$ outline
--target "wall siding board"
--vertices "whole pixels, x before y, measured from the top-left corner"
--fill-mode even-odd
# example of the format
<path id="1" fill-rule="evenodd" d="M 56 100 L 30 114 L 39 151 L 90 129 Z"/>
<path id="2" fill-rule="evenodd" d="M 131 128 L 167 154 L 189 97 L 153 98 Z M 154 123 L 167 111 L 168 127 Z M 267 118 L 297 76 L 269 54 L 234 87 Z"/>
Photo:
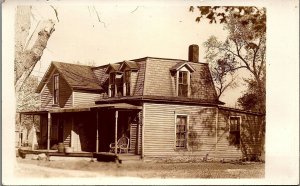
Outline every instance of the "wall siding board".
<path id="1" fill-rule="evenodd" d="M 160 104 L 146 103 L 145 106 L 146 113 L 145 118 L 145 155 L 147 157 L 174 156 L 191 155 L 195 155 L 203 157 L 207 154 L 213 157 L 215 150 L 215 120 L 210 119 L 211 115 L 215 113 L 213 108 L 206 108 L 199 106 L 186 106 L 180 105 Z M 190 132 L 187 134 L 194 132 L 198 135 L 196 139 L 188 137 L 188 150 L 180 150 L 176 149 L 175 144 L 175 134 L 176 130 L 175 126 L 175 114 L 187 114 L 189 118 L 188 126 Z M 203 113 L 201 116 L 201 111 Z"/>
<path id="2" fill-rule="evenodd" d="M 83 92 L 78 91 L 74 91 L 73 94 L 74 97 L 73 102 L 74 100 L 73 106 L 77 106 L 89 104 L 94 104 L 96 100 L 98 100 L 100 98 L 100 94 L 99 93 Z"/>

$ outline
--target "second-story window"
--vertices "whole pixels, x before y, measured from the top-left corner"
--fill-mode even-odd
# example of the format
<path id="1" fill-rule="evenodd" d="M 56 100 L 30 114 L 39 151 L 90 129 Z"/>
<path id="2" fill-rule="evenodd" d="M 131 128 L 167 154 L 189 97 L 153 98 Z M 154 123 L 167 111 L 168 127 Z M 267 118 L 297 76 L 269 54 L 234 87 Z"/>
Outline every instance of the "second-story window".
<path id="1" fill-rule="evenodd" d="M 115 97 L 115 73 L 110 73 L 109 82 L 109 96 L 111 97 Z"/>
<path id="2" fill-rule="evenodd" d="M 109 96 L 112 97 L 116 97 L 123 96 L 123 74 L 121 73 L 110 73 L 109 82 Z"/>
<path id="3" fill-rule="evenodd" d="M 125 93 L 124 91 L 124 95 L 129 96 L 130 94 L 130 86 L 131 72 L 130 70 L 126 70 L 125 72 L 124 85 L 125 86 L 124 89 Z"/>
<path id="4" fill-rule="evenodd" d="M 58 104 L 59 100 L 59 75 L 57 74 L 55 75 L 54 76 L 54 80 L 53 78 L 54 83 L 53 81 L 54 86 L 53 97 L 53 104 Z"/>
<path id="5" fill-rule="evenodd" d="M 178 71 L 178 96 L 184 97 L 188 97 L 188 72 L 186 71 Z"/>

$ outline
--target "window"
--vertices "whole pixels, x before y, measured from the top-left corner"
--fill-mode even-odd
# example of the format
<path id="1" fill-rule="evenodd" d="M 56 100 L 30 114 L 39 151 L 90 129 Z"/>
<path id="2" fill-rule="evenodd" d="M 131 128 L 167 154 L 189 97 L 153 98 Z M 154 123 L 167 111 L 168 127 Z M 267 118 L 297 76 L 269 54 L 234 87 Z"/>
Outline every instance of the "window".
<path id="1" fill-rule="evenodd" d="M 54 87 L 53 98 L 53 102 L 54 104 L 58 104 L 59 100 L 59 75 L 57 74 L 55 75 L 54 76 L 54 80 L 53 78 L 54 83 L 53 81 Z"/>
<path id="2" fill-rule="evenodd" d="M 185 115 L 177 115 L 176 118 L 176 148 L 187 148 L 187 116 Z"/>
<path id="3" fill-rule="evenodd" d="M 122 96 L 123 94 L 123 88 L 122 84 L 123 80 L 123 74 L 121 73 L 117 73 L 113 72 L 115 73 L 110 73 L 109 84 L 109 96 L 111 97 Z"/>
<path id="4" fill-rule="evenodd" d="M 110 97 L 115 97 L 115 73 L 110 73 L 109 82 L 109 93 Z"/>
<path id="5" fill-rule="evenodd" d="M 231 144 L 238 145 L 240 144 L 240 131 L 241 117 L 237 116 L 231 116 L 230 118 L 230 122 L 229 135 Z"/>
<path id="6" fill-rule="evenodd" d="M 131 71 L 130 70 L 126 70 L 125 72 L 125 76 L 124 80 L 125 90 L 124 95 L 129 96 L 130 94 L 130 85 Z"/>
<path id="7" fill-rule="evenodd" d="M 188 95 L 188 72 L 186 71 L 178 71 L 178 96 L 185 97 L 189 96 Z"/>

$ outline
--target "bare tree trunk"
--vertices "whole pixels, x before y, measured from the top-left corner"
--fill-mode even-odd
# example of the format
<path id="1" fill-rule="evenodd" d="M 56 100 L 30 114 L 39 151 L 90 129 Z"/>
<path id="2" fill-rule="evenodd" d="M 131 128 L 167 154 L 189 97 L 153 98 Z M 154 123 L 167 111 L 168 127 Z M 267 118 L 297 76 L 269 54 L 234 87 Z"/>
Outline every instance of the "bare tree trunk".
<path id="1" fill-rule="evenodd" d="M 31 48 L 27 48 L 27 43 L 32 42 L 33 37 L 29 36 L 29 32 L 32 25 L 30 20 L 31 14 L 31 6 L 18 6 L 16 11 L 15 30 L 15 63 L 14 61 L 15 66 L 14 71 L 15 69 L 15 89 L 16 93 L 21 90 L 24 83 L 31 73 L 35 66 L 42 56 L 44 50 L 51 35 L 54 31 L 54 22 L 51 20 L 44 20 L 41 28 L 37 28 L 38 33 L 36 39 L 33 43 L 34 43 Z M 36 33 L 31 33 L 34 34 Z"/>

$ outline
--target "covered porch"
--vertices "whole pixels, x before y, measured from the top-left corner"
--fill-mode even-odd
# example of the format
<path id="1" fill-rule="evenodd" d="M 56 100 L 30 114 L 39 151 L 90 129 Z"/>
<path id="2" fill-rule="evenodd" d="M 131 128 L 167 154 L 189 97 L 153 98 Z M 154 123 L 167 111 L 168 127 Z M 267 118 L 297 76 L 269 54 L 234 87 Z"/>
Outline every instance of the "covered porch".
<path id="1" fill-rule="evenodd" d="M 39 149 L 31 149 L 32 153 L 47 152 L 48 155 L 64 156 L 77 155 L 81 155 L 85 152 L 84 156 L 88 155 L 89 156 L 98 157 L 105 154 L 109 157 L 113 154 L 118 159 L 120 155 L 117 144 L 113 149 L 109 148 L 111 143 L 118 144 L 118 140 L 123 136 L 125 136 L 129 139 L 128 150 L 126 153 L 122 152 L 122 155 L 126 154 L 131 155 L 141 155 L 141 108 L 143 107 L 125 103 L 117 103 L 115 104 L 111 104 L 91 105 L 83 107 L 71 108 L 62 108 L 52 109 L 48 111 L 22 112 L 19 115 L 38 115 L 41 117 L 40 122 L 40 131 L 38 143 Z M 56 150 L 53 151 L 53 146 L 59 144 L 63 143 L 65 148 L 71 148 L 72 152 L 67 153 Z"/>

